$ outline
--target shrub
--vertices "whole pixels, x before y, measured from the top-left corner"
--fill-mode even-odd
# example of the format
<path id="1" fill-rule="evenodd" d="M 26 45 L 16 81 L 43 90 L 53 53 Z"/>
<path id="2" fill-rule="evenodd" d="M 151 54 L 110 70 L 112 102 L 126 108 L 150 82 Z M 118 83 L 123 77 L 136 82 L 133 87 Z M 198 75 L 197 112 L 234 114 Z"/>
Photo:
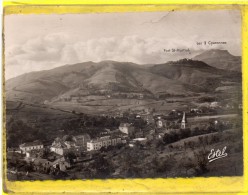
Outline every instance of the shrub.
<path id="1" fill-rule="evenodd" d="M 197 174 L 197 175 L 201 175 L 207 172 L 208 172 L 207 163 L 208 165 L 207 157 L 207 153 L 204 151 L 201 150 L 197 152 L 194 152 L 194 156 L 196 160 L 197 166 L 194 168 Z"/>
<path id="2" fill-rule="evenodd" d="M 191 132 L 189 128 L 185 129 L 180 129 L 180 137 L 181 139 L 186 138 L 191 136 Z"/>

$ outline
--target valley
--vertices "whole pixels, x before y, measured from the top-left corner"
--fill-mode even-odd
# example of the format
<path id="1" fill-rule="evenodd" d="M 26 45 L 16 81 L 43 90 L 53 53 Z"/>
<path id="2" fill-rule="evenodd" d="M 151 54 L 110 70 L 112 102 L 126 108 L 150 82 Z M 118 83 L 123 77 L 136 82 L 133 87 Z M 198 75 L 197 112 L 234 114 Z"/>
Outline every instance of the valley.
<path id="1" fill-rule="evenodd" d="M 11 180 L 56 179 L 121 178 L 187 177 L 219 175 L 223 176 L 234 175 L 242 175 L 243 166 L 238 166 L 235 161 L 237 157 L 239 165 L 242 159 L 242 76 L 240 72 L 222 64 L 216 66 L 206 63 L 205 58 L 215 61 L 217 52 L 222 60 L 228 56 L 228 52 L 215 50 L 196 57 L 204 60 L 184 59 L 158 64 L 137 64 L 129 62 L 106 61 L 96 62 L 86 62 L 63 66 L 49 70 L 27 73 L 6 81 L 5 89 L 6 105 L 6 138 L 8 165 L 9 172 L 8 176 Z M 206 159 L 208 153 L 213 147 L 222 148 L 228 145 L 229 158 L 220 160 L 222 165 L 235 167 L 231 171 L 223 170 L 216 170 L 219 166 L 209 164 Z M 40 158 L 27 152 L 25 156 L 19 148 L 25 143 L 33 144 L 37 140 L 41 141 L 43 147 Z M 102 139 L 119 139 L 122 143 L 98 147 L 94 146 L 92 150 L 85 146 L 97 143 Z M 90 139 L 78 148 L 74 146 L 71 137 L 86 136 Z M 70 166 L 64 169 L 56 166 L 57 160 L 70 161 Z M 52 163 L 52 167 L 47 168 L 46 162 L 41 166 L 32 163 L 32 159 Z M 122 126 L 133 129 L 133 133 L 125 134 Z M 52 149 L 57 140 L 63 140 L 64 144 L 58 145 L 56 149 Z M 57 149 L 68 152 L 61 154 Z M 23 170 L 30 171 L 27 176 Z"/>

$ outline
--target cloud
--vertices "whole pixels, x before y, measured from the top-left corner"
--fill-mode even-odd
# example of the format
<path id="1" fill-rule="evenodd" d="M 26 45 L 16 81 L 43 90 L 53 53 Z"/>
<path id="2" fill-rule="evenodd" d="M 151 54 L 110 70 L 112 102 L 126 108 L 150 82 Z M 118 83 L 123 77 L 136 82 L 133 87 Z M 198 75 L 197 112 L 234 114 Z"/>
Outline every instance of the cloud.
<path id="1" fill-rule="evenodd" d="M 16 45 L 6 49 L 5 61 L 6 63 L 6 79 L 28 72 L 54 68 L 62 65 L 88 61 L 116 60 L 117 61 L 127 61 L 141 64 L 162 63 L 171 60 L 176 60 L 185 57 L 190 58 L 198 52 L 205 49 L 215 48 L 218 46 L 212 46 L 206 45 L 196 46 L 197 37 L 192 37 L 187 40 L 183 39 L 165 39 L 153 37 L 146 38 L 135 36 L 113 37 L 105 37 L 97 39 L 92 39 L 85 41 L 79 41 L 71 42 L 70 37 L 62 33 L 58 33 L 56 34 L 50 34 L 43 37 L 39 37 L 26 41 L 24 44 Z M 189 48 L 191 52 L 172 52 L 173 49 L 187 49 Z M 165 52 L 165 50 L 171 50 L 170 52 Z"/>

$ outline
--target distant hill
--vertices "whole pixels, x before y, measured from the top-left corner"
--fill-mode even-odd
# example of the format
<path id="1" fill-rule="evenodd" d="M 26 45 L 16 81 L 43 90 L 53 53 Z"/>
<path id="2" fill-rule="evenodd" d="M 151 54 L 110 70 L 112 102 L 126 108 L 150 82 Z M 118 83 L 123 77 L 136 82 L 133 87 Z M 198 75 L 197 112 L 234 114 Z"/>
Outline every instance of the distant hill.
<path id="1" fill-rule="evenodd" d="M 140 65 L 129 62 L 103 61 L 98 63 L 91 62 L 87 62 L 71 65 L 67 65 L 50 70 L 41 71 L 28 73 L 8 80 L 6 83 L 6 88 L 7 100 L 17 99 L 27 101 L 41 103 L 45 101 L 50 101 L 59 100 L 64 97 L 71 97 L 95 95 L 104 95 L 118 93 L 131 94 L 129 93 L 147 94 L 151 96 L 155 96 L 159 94 L 166 94 L 172 96 L 182 95 L 187 96 L 197 93 L 214 91 L 218 87 L 220 87 L 222 81 L 227 81 L 240 82 L 241 74 L 220 70 L 203 62 L 194 60 L 183 59 L 178 61 L 161 64 L 151 65 Z"/>
<path id="2" fill-rule="evenodd" d="M 194 57 L 193 60 L 197 60 L 202 61 L 210 65 L 219 69 L 223 69 L 228 70 L 241 72 L 241 57 L 239 56 L 234 56 L 230 54 L 227 50 L 213 49 L 204 52 Z"/>

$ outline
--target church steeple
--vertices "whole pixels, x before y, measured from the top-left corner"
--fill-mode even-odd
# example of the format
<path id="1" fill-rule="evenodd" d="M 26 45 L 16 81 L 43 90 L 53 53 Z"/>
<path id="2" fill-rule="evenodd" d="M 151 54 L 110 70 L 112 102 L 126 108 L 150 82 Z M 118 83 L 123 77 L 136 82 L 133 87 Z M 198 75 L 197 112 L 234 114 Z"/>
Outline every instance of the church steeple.
<path id="1" fill-rule="evenodd" d="M 184 111 L 183 116 L 181 123 L 181 129 L 185 129 L 186 127 L 186 118 L 185 113 Z"/>

